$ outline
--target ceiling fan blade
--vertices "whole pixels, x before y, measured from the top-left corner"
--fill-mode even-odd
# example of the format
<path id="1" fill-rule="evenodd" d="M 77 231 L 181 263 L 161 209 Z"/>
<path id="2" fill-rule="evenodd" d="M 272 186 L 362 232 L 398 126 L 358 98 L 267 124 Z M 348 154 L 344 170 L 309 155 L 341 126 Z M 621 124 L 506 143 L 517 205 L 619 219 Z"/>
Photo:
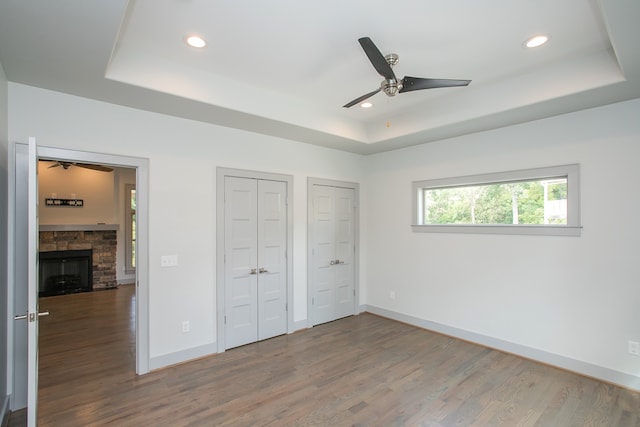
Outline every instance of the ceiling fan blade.
<path id="1" fill-rule="evenodd" d="M 418 78 L 406 76 L 402 79 L 402 89 L 398 92 L 401 93 L 411 91 L 426 89 L 440 88 L 445 87 L 466 86 L 472 81 L 470 80 L 442 79 Z"/>
<path id="2" fill-rule="evenodd" d="M 358 40 L 369 59 L 372 64 L 378 73 L 383 77 L 388 80 L 396 80 L 396 77 L 391 67 L 385 58 L 370 38 L 366 37 L 358 39 Z"/>
<path id="3" fill-rule="evenodd" d="M 350 102 L 344 105 L 343 108 L 349 108 L 365 100 L 381 91 L 381 88 L 376 89 L 376 90 L 357 98 Z"/>
<path id="4" fill-rule="evenodd" d="M 102 165 L 92 164 L 78 163 L 74 163 L 74 165 L 80 167 L 93 170 L 105 172 L 112 172 L 114 168 L 107 167 Z"/>

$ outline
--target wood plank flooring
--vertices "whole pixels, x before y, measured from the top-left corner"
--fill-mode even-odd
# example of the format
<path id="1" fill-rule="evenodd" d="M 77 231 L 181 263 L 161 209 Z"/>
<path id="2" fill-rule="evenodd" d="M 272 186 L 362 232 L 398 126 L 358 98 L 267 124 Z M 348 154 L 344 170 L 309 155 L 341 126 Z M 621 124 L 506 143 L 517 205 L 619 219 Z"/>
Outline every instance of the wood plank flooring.
<path id="1" fill-rule="evenodd" d="M 76 426 L 99 425 L 138 426 L 538 426 L 640 426 L 640 394 L 588 378 L 369 314 L 355 316 L 140 376 L 134 374 L 133 287 L 122 287 L 117 290 L 46 298 L 41 300 L 41 308 L 51 310 L 52 316 L 41 319 L 39 413 L 39 426 Z"/>

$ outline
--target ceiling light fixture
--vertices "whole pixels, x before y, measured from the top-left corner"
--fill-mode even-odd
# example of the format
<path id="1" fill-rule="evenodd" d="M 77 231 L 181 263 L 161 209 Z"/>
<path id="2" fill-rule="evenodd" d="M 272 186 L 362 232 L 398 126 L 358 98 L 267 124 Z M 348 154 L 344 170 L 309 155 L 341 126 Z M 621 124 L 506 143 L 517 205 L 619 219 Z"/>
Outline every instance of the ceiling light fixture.
<path id="1" fill-rule="evenodd" d="M 540 46 L 546 43 L 550 38 L 550 36 L 542 34 L 540 35 L 533 36 L 524 41 L 524 46 L 528 48 L 532 48 Z"/>
<path id="2" fill-rule="evenodd" d="M 187 36 L 185 40 L 188 45 L 195 48 L 202 48 L 206 46 L 206 41 L 202 38 L 198 36 L 194 35 L 190 36 Z"/>
<path id="3" fill-rule="evenodd" d="M 373 104 L 370 102 L 364 102 L 360 104 L 361 108 L 367 109 L 373 107 Z"/>

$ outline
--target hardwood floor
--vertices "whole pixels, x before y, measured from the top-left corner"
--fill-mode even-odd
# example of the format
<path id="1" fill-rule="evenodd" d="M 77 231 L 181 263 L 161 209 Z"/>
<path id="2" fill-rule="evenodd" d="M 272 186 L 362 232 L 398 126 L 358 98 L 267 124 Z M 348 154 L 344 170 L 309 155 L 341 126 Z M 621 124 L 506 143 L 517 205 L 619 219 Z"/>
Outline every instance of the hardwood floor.
<path id="1" fill-rule="evenodd" d="M 41 320 L 39 412 L 39 426 L 76 426 L 99 425 L 135 426 L 305 426 L 309 425 L 410 426 L 640 426 L 640 394 L 608 384 L 369 314 L 355 316 L 140 376 L 134 374 L 133 291 L 129 286 L 117 290 L 46 298 L 41 300 L 41 308 L 51 310 L 52 316 Z"/>

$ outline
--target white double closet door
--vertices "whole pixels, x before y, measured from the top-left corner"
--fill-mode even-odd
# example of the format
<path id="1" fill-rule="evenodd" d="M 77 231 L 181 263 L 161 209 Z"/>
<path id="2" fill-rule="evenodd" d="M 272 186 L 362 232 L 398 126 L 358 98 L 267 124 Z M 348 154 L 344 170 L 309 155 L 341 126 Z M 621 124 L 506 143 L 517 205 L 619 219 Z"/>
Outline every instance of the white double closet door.
<path id="1" fill-rule="evenodd" d="M 227 349 L 285 334 L 287 330 L 287 182 L 226 176 L 225 181 L 225 344 Z"/>
<path id="2" fill-rule="evenodd" d="M 312 185 L 312 218 L 311 222 L 312 266 L 312 321 L 314 325 L 327 322 L 355 314 L 355 190 L 351 188 L 345 188 L 321 185 Z"/>

